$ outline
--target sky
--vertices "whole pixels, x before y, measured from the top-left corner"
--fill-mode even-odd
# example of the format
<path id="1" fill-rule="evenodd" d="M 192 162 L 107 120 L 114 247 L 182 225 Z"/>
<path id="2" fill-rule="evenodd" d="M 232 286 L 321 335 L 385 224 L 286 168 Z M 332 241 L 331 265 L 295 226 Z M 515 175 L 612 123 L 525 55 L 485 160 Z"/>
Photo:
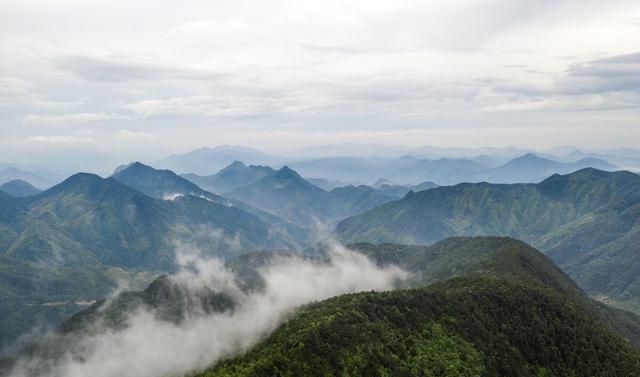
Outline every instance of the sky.
<path id="1" fill-rule="evenodd" d="M 634 147 L 640 140 L 640 1 L 543 0 L 532 2 L 505 0 L 430 1 L 244 0 L 55 0 L 0 0 L 0 162 L 21 161 L 81 151 L 108 154 L 156 156 L 206 146 L 237 144 L 270 150 L 338 143 L 378 143 L 466 147 L 487 146 L 514 146 L 543 149 L 559 145 L 575 145 L 587 148 Z"/>

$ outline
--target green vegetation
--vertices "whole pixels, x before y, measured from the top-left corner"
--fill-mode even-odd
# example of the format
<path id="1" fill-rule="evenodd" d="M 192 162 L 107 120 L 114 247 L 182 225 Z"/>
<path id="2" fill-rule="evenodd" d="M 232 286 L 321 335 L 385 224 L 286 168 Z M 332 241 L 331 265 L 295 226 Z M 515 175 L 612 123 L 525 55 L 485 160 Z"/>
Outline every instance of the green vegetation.
<path id="1" fill-rule="evenodd" d="M 272 334 L 246 353 L 223 361 L 196 376 L 201 377 L 237 376 L 570 376 L 635 376 L 640 368 L 640 351 L 634 344 L 640 343 L 640 320 L 632 314 L 609 308 L 588 298 L 549 258 L 525 243 L 508 237 L 454 237 L 426 246 L 354 244 L 349 247 L 367 255 L 380 265 L 397 264 L 413 274 L 400 290 L 380 293 L 370 292 L 344 295 L 304 306 Z M 59 329 L 64 345 L 58 337 L 31 348 L 28 352 L 56 357 L 64 353 L 83 332 L 123 326 L 129 313 L 144 305 L 166 321 L 181 322 L 193 308 L 204 308 L 205 312 L 234 310 L 234 301 L 223 294 L 205 290 L 195 295 L 189 293 L 166 277 L 157 278 L 145 291 L 123 293 L 108 303 L 101 301 L 71 317 Z M 228 263 L 242 281 L 240 285 L 246 289 L 261 289 L 262 282 L 255 270 L 287 251 L 260 251 L 243 255 Z M 109 326 L 91 326 L 97 323 Z"/>
<path id="2" fill-rule="evenodd" d="M 410 193 L 401 200 L 389 203 L 341 222 L 337 227 L 338 234 L 345 240 L 351 242 L 383 242 L 413 244 L 430 244 L 447 237 L 459 235 L 504 235 L 524 240 L 545 252 L 585 290 L 596 297 L 602 297 L 619 306 L 637 310 L 640 294 L 640 256 L 637 252 L 640 238 L 640 176 L 626 172 L 609 173 L 592 169 L 585 169 L 565 176 L 555 175 L 538 184 L 521 184 L 505 185 L 482 183 L 440 187 L 416 193 Z"/>
<path id="3" fill-rule="evenodd" d="M 294 247 L 301 235 L 289 233 L 283 221 L 273 224 L 232 205 L 219 204 L 203 198 L 188 195 L 169 201 L 155 199 L 129 187 L 112 178 L 103 179 L 95 175 L 82 173 L 73 176 L 43 193 L 25 198 L 16 198 L 0 191 L 0 314 L 4 320 L 0 330 L 0 347 L 6 345 L 36 324 L 58 324 L 72 313 L 85 307 L 74 302 L 97 299 L 111 292 L 120 283 L 132 283 L 132 288 L 142 288 L 161 272 L 169 272 L 175 269 L 174 255 L 177 242 L 199 247 L 213 255 L 226 256 L 266 247 Z"/>
<path id="4" fill-rule="evenodd" d="M 323 222 L 334 222 L 349 216 L 372 208 L 395 199 L 391 196 L 383 195 L 373 188 L 365 186 L 348 186 L 334 189 L 328 192 L 310 183 L 293 170 L 286 166 L 281 169 L 270 174 L 255 182 L 237 189 L 227 194 L 232 197 L 272 213 L 286 220 L 305 226 L 316 226 L 319 220 Z"/>
<path id="5" fill-rule="evenodd" d="M 17 197 L 25 197 L 35 195 L 41 192 L 41 191 L 29 183 L 23 180 L 16 179 L 0 185 L 0 190 L 12 196 Z"/>
<path id="6" fill-rule="evenodd" d="M 205 377 L 232 376 L 633 376 L 640 370 L 640 353 L 636 348 L 611 332 L 562 295 L 543 286 L 483 278 L 458 278 L 429 288 L 382 293 L 364 293 L 341 296 L 308 306 L 268 338 L 246 354 L 224 362 L 199 376 Z"/>
<path id="7" fill-rule="evenodd" d="M 276 172 L 272 168 L 265 166 L 257 166 L 253 165 L 247 166 L 243 163 L 239 161 L 235 161 L 215 174 L 208 176 L 202 176 L 195 174 L 184 174 L 183 177 L 209 191 L 217 193 L 226 193 L 253 183 Z"/>

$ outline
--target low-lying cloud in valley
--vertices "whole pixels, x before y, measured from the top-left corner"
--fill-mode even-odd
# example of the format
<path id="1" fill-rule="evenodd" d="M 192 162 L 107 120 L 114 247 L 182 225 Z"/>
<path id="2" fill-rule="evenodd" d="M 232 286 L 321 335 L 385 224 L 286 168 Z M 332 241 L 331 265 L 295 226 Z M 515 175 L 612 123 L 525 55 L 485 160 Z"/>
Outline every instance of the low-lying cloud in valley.
<path id="1" fill-rule="evenodd" d="M 369 290 L 388 290 L 407 277 L 407 273 L 395 266 L 379 267 L 363 255 L 351 251 L 340 245 L 332 244 L 327 259 L 322 261 L 308 259 L 298 255 L 282 254 L 257 270 L 264 281 L 264 289 L 244 291 L 233 272 L 220 260 L 202 258 L 192 252 L 178 252 L 177 259 L 181 267 L 177 273 L 171 276 L 171 281 L 194 295 L 206 289 L 232 297 L 235 304 L 234 309 L 210 314 L 197 309 L 190 312 L 185 320 L 178 323 L 158 319 L 157 313 L 148 309 L 140 309 L 128 318 L 126 327 L 122 330 L 106 330 L 79 340 L 80 347 L 73 347 L 74 352 L 67 352 L 62 359 L 53 362 L 40 359 L 21 359 L 10 376 L 21 377 L 46 374 L 51 377 L 119 377 L 128 376 L 145 377 L 178 376 L 207 367 L 222 359 L 248 349 L 266 336 L 293 313 L 296 308 L 307 303 L 346 293 Z"/>

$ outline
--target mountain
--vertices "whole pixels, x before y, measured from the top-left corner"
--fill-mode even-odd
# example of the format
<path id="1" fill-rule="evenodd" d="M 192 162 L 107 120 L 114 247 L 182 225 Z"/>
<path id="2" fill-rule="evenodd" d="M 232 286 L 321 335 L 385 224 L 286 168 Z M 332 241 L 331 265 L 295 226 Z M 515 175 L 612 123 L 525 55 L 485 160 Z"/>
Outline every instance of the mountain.
<path id="1" fill-rule="evenodd" d="M 337 208 L 337 213 L 341 209 L 345 211 L 344 213 L 355 214 L 371 209 L 395 199 L 394 197 L 383 193 L 379 190 L 363 185 L 355 186 L 351 185 L 343 187 L 335 188 L 329 192 L 333 205 Z M 341 213 L 340 216 L 344 217 L 345 215 Z"/>
<path id="2" fill-rule="evenodd" d="M 519 183 L 538 182 L 554 174 L 565 174 L 591 167 L 601 170 L 611 171 L 617 169 L 615 166 L 601 159 L 591 158 L 585 158 L 569 163 L 559 162 L 537 156 L 530 153 L 514 159 L 501 166 L 491 170 L 481 177 L 486 181 L 500 183 Z"/>
<path id="3" fill-rule="evenodd" d="M 394 198 L 378 193 L 375 189 L 365 186 L 349 186 L 336 188 L 328 192 L 310 183 L 289 167 L 285 166 L 271 175 L 265 177 L 256 182 L 228 193 L 229 196 L 270 212 L 286 220 L 301 226 L 312 227 L 321 223 L 330 223 L 351 215 L 387 202 Z"/>
<path id="4" fill-rule="evenodd" d="M 478 279 L 457 279 L 444 284 L 415 290 L 379 293 L 371 292 L 341 296 L 309 306 L 264 341 L 245 354 L 226 361 L 196 376 L 205 377 L 232 376 L 315 376 L 319 375 L 376 376 L 610 376 L 633 375 L 640 367 L 640 354 L 638 349 L 568 302 L 563 297 L 543 288 L 512 282 Z"/>
<path id="5" fill-rule="evenodd" d="M 410 166 L 415 163 L 418 159 L 413 156 L 406 155 L 401 157 L 346 157 L 342 156 L 310 159 L 299 161 L 293 161 L 287 164 L 305 177 L 322 178 L 334 181 L 350 182 L 355 185 L 365 182 L 372 182 L 380 177 L 386 177 L 395 171 Z"/>
<path id="6" fill-rule="evenodd" d="M 210 176 L 201 176 L 194 174 L 186 174 L 182 176 L 209 191 L 219 193 L 226 193 L 253 183 L 276 172 L 272 168 L 264 166 L 257 166 L 253 165 L 247 166 L 243 163 L 239 161 L 235 161 L 215 174 Z"/>
<path id="7" fill-rule="evenodd" d="M 421 182 L 428 181 L 434 182 L 440 185 L 456 184 L 462 182 L 473 181 L 476 176 L 487 170 L 487 167 L 477 162 L 466 159 L 458 159 L 442 158 L 444 159 L 432 160 L 420 159 L 408 166 L 394 171 L 390 174 L 386 176 L 393 181 L 411 184 L 417 184 Z"/>
<path id="8" fill-rule="evenodd" d="M 626 172 L 606 172 L 588 168 L 568 175 L 555 175 L 538 184 L 494 184 L 482 183 L 440 187 L 416 193 L 410 193 L 400 200 L 386 204 L 367 212 L 344 220 L 336 228 L 340 237 L 351 242 L 384 242 L 428 244 L 454 235 L 505 235 L 522 239 L 546 252 L 589 293 L 622 307 L 637 310 L 640 296 L 640 279 L 636 273 L 640 260 L 636 252 L 640 233 L 640 176 Z"/>
<path id="9" fill-rule="evenodd" d="M 399 265 L 412 273 L 412 278 L 396 291 L 347 294 L 304 306 L 289 315 L 289 319 L 258 344 L 235 357 L 227 358 L 196 376 L 314 376 L 319 374 L 359 376 L 382 375 L 489 375 L 494 376 L 599 375 L 632 375 L 640 366 L 640 350 L 621 336 L 620 332 L 636 343 L 640 340 L 640 320 L 635 316 L 594 303 L 547 257 L 523 242 L 505 237 L 458 237 L 444 240 L 432 246 L 421 246 L 356 244 L 349 247 L 368 256 L 378 263 Z M 158 320 L 179 324 L 213 312 L 224 312 L 232 316 L 236 302 L 224 293 L 224 287 L 185 288 L 171 278 L 160 277 L 141 292 L 124 292 L 110 301 L 102 300 L 65 321 L 56 331 L 62 338 L 44 338 L 42 342 L 26 349 L 29 354 L 49 358 L 59 358 L 77 351 L 76 344 L 84 333 L 109 334 L 128 328 L 127 318 L 143 306 L 152 309 Z M 278 256 L 280 252 L 262 251 L 245 255 L 231 262 L 238 278 L 251 280 L 256 270 Z"/>
<path id="10" fill-rule="evenodd" d="M 335 188 L 342 187 L 349 185 L 350 183 L 343 182 L 337 181 L 332 181 L 322 178 L 305 178 L 307 181 L 316 186 L 326 191 L 329 191 Z"/>
<path id="11" fill-rule="evenodd" d="M 105 179 L 93 174 L 79 173 L 46 191 L 26 198 L 14 198 L 0 191 L 0 312 L 6 324 L 0 329 L 2 342 L 8 342 L 41 320 L 45 323 L 56 323 L 70 312 L 79 310 L 75 302 L 89 301 L 105 295 L 122 282 L 145 283 L 159 271 L 172 271 L 175 267 L 175 250 L 192 248 L 206 251 L 208 255 L 226 257 L 261 248 L 289 248 L 298 246 L 298 240 L 306 235 L 294 233 L 301 230 L 281 221 L 272 223 L 234 206 L 216 203 L 209 199 L 186 194 L 170 200 L 162 200 L 150 197 L 112 178 Z M 137 170 L 148 171 L 144 167 L 133 164 L 130 171 L 124 170 L 119 173 L 122 179 Z M 159 179 L 151 182 L 159 186 L 154 192 L 160 194 L 166 181 Z M 172 189 L 190 188 L 170 180 Z M 165 178 L 174 176 L 161 171 L 159 176 Z"/>
<path id="12" fill-rule="evenodd" d="M 416 192 L 426 190 L 437 187 L 439 186 L 433 182 L 429 181 L 426 181 L 412 186 L 411 185 L 410 190 Z"/>
<path id="13" fill-rule="evenodd" d="M 276 216 L 249 205 L 241 201 L 220 196 L 204 190 L 195 184 L 169 170 L 159 170 L 138 162 L 135 162 L 114 174 L 113 178 L 151 197 L 164 200 L 187 196 L 198 197 L 225 207 L 233 207 L 237 210 L 245 212 L 256 217 L 270 227 L 273 237 L 289 240 L 289 246 L 307 242 L 308 234 L 302 229 L 286 222 Z"/>
<path id="14" fill-rule="evenodd" d="M 596 375 L 600 376 L 633 374 L 640 366 L 640 351 L 609 328 L 574 283 L 547 258 L 524 243 L 507 237 L 449 238 L 430 247 L 391 245 L 351 245 L 379 262 L 399 264 L 419 275 L 413 279 L 417 289 L 378 293 L 373 292 L 344 295 L 304 307 L 293 318 L 248 352 L 223 362 L 196 376 L 315 376 L 319 370 L 322 374 L 358 376 L 385 375 L 427 376 L 432 375 L 488 375 L 495 376 Z M 635 334 L 637 338 L 640 323 L 635 316 Z"/>
<path id="15" fill-rule="evenodd" d="M 224 204 L 224 198 L 209 193 L 199 187 L 195 184 L 179 176 L 171 170 L 159 170 L 143 164 L 139 162 L 135 162 L 123 168 L 118 170 L 112 177 L 130 187 L 144 193 L 149 196 L 160 199 L 171 199 L 176 197 L 176 195 L 191 195 L 204 197 L 208 197 L 213 201 Z"/>
<path id="16" fill-rule="evenodd" d="M 574 160 L 590 158 L 605 160 L 620 167 L 621 170 L 627 170 L 636 172 L 640 172 L 640 155 L 633 149 L 629 150 L 625 149 L 615 149 L 617 150 L 607 151 L 599 153 L 586 153 L 580 150 L 574 150 L 566 155 L 565 158 L 569 160 Z"/>
<path id="17" fill-rule="evenodd" d="M 414 185 L 395 185 L 383 184 L 376 188 L 380 194 L 397 198 L 401 198 L 411 191 L 416 192 L 433 188 L 439 186 L 431 181 L 427 181 Z"/>
<path id="18" fill-rule="evenodd" d="M 10 166 L 0 170 L 0 185 L 5 183 L 16 180 L 20 180 L 30 182 L 36 186 L 41 188 L 45 187 L 49 187 L 51 180 L 40 175 L 35 173 Z"/>
<path id="19" fill-rule="evenodd" d="M 255 149 L 239 146 L 224 145 L 211 148 L 205 147 L 182 154 L 175 154 L 157 162 L 154 165 L 181 173 L 191 173 L 205 176 L 213 174 L 228 165 L 235 161 L 241 161 L 264 164 L 272 161 L 273 157 Z"/>
<path id="20" fill-rule="evenodd" d="M 29 183 L 22 180 L 17 179 L 0 185 L 0 190 L 6 193 L 15 197 L 25 197 L 35 195 L 42 191 L 33 186 Z"/>
<path id="21" fill-rule="evenodd" d="M 313 185 L 305 180 L 295 171 L 286 166 L 274 173 L 251 184 L 228 193 L 229 196 L 270 212 L 284 219 L 300 225 L 307 225 L 312 224 L 316 221 L 324 221 L 331 216 L 332 208 L 326 207 L 330 200 L 329 193 Z"/>

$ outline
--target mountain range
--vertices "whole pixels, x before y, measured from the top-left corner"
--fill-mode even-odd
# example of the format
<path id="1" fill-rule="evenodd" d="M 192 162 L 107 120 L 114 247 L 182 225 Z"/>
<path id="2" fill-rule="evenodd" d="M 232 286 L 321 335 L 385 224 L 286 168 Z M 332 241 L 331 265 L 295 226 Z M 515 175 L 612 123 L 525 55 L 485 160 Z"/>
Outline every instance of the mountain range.
<path id="1" fill-rule="evenodd" d="M 454 237 L 426 246 L 354 244 L 349 247 L 382 265 L 398 265 L 411 272 L 411 278 L 393 291 L 347 294 L 298 308 L 274 332 L 247 351 L 221 362 L 195 376 L 315 376 L 319 374 L 366 376 L 403 375 L 480 375 L 503 376 L 593 375 L 604 376 L 633 375 L 640 367 L 640 350 L 635 346 L 640 340 L 640 318 L 591 300 L 547 257 L 523 242 L 504 237 Z M 156 313 L 156 320 L 179 323 L 213 312 L 233 313 L 234 299 L 218 292 L 214 286 L 194 291 L 181 286 L 173 279 L 161 276 L 141 292 L 124 292 L 111 301 L 103 300 L 69 318 L 57 330 L 58 336 L 47 338 L 28 347 L 28 355 L 54 359 L 84 351 L 79 340 L 89 331 L 93 334 L 126 331 L 129 317 L 143 306 Z M 252 277 L 263 266 L 278 256 L 279 252 L 262 251 L 245 255 L 229 263 L 240 278 L 250 283 L 247 289 L 261 289 Z M 49 364 L 31 363 L 32 367 Z"/>
<path id="2" fill-rule="evenodd" d="M 157 171 L 139 164 L 134 164 L 115 175 L 121 179 L 130 178 L 132 184 L 154 195 L 165 196 L 167 192 L 183 191 L 167 201 L 151 197 L 113 178 L 104 179 L 96 175 L 80 173 L 37 195 L 19 199 L 0 191 L 0 310 L 5 324 L 0 330 L 3 343 L 30 329 L 38 320 L 54 324 L 71 311 L 78 310 L 77 302 L 87 301 L 104 295 L 115 288 L 119 281 L 144 282 L 158 271 L 172 271 L 175 267 L 175 251 L 182 248 L 204 250 L 211 255 L 227 256 L 266 247 L 297 248 L 300 242 L 306 243 L 306 233 L 299 228 L 254 208 L 261 216 L 237 208 L 232 201 L 210 194 L 172 173 Z"/>
<path id="3" fill-rule="evenodd" d="M 445 280 L 425 287 L 382 293 L 361 293 L 341 296 L 305 307 L 290 321 L 281 326 L 269 337 L 248 352 L 221 363 L 198 375 L 202 377 L 235 376 L 316 376 L 319 371 L 333 375 L 366 376 L 477 376 L 566 376 L 570 375 L 599 376 L 633 375 L 640 367 L 639 350 L 607 328 L 595 312 L 588 308 L 574 283 L 541 254 L 514 240 L 495 238 L 449 239 L 427 248 L 386 245 L 360 245 L 370 254 L 382 259 L 398 261 L 419 271 L 421 267 Z M 438 268 L 428 265 L 438 261 Z M 448 270 L 455 265 L 459 270 Z"/>
<path id="4" fill-rule="evenodd" d="M 328 224 L 395 199 L 394 197 L 385 195 L 370 187 L 364 186 L 351 186 L 341 187 L 326 191 L 310 183 L 289 167 L 286 166 L 250 184 L 227 193 L 229 197 L 237 199 L 270 212 L 284 219 L 303 226 L 312 227 L 322 224 Z"/>
<path id="5" fill-rule="evenodd" d="M 415 185 L 427 180 L 443 186 L 466 182 L 517 183 L 535 183 L 553 174 L 564 174 L 590 167 L 608 171 L 617 170 L 618 166 L 640 168 L 640 160 L 633 156 L 608 154 L 587 154 L 576 150 L 560 157 L 548 154 L 516 149 L 495 149 L 461 150 L 430 148 L 394 148 L 395 152 L 390 155 L 370 153 L 350 153 L 348 148 L 329 148 L 334 154 L 318 153 L 316 157 L 308 153 L 275 156 L 250 148 L 235 146 L 221 146 L 213 148 L 202 148 L 180 155 L 173 155 L 152 165 L 191 175 L 186 177 L 206 189 L 218 193 L 224 193 L 251 181 L 252 177 L 259 176 L 258 169 L 253 169 L 255 176 L 247 176 L 245 181 L 240 181 L 233 187 L 216 185 L 216 178 L 200 178 L 214 175 L 221 169 L 236 161 L 241 161 L 257 168 L 261 165 L 281 166 L 287 165 L 306 179 L 323 179 L 329 181 L 345 182 L 355 185 L 372 183 L 380 178 L 388 179 L 400 185 Z M 355 145 L 352 150 L 360 150 Z M 380 150 L 385 150 L 384 146 L 379 146 Z M 232 182 L 227 179 L 217 180 Z M 365 150 L 375 147 L 367 146 Z M 322 188 L 331 189 L 336 186 Z"/>
<path id="6" fill-rule="evenodd" d="M 22 180 L 17 179 L 5 183 L 0 186 L 0 190 L 12 196 L 17 197 L 25 197 L 35 195 L 42 191 L 33 186 L 29 183 Z"/>
<path id="7" fill-rule="evenodd" d="M 224 145 L 211 148 L 205 147 L 182 154 L 175 154 L 154 163 L 153 165 L 174 171 L 181 174 L 186 173 L 191 173 L 201 175 L 211 175 L 235 161 L 246 161 L 259 164 L 265 164 L 273 162 L 274 158 L 260 151 L 250 148 L 239 146 Z"/>
<path id="8" fill-rule="evenodd" d="M 351 242 L 384 242 L 429 244 L 444 238 L 457 235 L 506 235 L 524 240 L 539 248 L 551 257 L 590 294 L 619 306 L 635 310 L 639 310 L 640 280 L 636 272 L 640 262 L 637 250 L 640 238 L 640 176 L 627 172 L 606 172 L 590 168 L 566 175 L 554 175 L 537 184 L 507 184 L 470 183 L 432 189 L 416 193 L 410 193 L 401 199 L 347 219 L 337 225 L 337 233 L 345 240 Z"/>
<path id="9" fill-rule="evenodd" d="M 275 173 L 274 169 L 264 166 L 257 166 L 253 165 L 247 166 L 240 161 L 235 161 L 224 168 L 214 175 L 206 176 L 202 176 L 195 174 L 185 174 L 183 177 L 212 192 L 221 193 L 225 193 L 246 186 Z"/>

